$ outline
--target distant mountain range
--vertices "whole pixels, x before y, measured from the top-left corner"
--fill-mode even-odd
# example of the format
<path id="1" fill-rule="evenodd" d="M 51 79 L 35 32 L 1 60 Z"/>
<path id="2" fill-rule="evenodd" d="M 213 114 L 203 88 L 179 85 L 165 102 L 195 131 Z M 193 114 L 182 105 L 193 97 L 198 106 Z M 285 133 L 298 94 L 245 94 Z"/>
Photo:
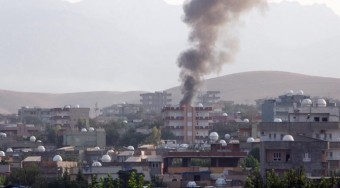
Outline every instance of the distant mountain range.
<path id="1" fill-rule="evenodd" d="M 255 71 L 228 75 L 206 80 L 202 87 L 202 91 L 213 90 L 217 90 L 221 91 L 221 98 L 224 100 L 232 100 L 238 103 L 244 103 L 253 104 L 255 99 L 266 98 L 273 98 L 284 93 L 289 90 L 297 91 L 302 89 L 306 95 L 325 97 L 330 97 L 340 99 L 340 79 L 314 76 L 285 72 L 268 71 Z M 39 93 L 31 93 L 0 90 L 0 113 L 17 113 L 17 110 L 23 106 L 56 107 L 61 107 L 65 105 L 74 105 L 78 104 L 93 109 L 96 102 L 100 108 L 122 102 L 135 103 L 139 103 L 140 94 L 147 92 L 145 91 L 116 92 L 112 91 L 86 92 L 61 94 Z M 167 90 L 173 94 L 173 104 L 178 103 L 181 97 L 180 91 L 180 87 L 175 87 Z"/>

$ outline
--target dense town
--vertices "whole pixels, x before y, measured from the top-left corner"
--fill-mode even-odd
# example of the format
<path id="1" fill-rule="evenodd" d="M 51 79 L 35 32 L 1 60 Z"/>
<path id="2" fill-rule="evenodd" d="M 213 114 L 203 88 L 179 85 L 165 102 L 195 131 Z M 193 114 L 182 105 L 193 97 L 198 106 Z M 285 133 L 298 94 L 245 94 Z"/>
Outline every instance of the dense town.
<path id="1" fill-rule="evenodd" d="M 0 128 L 0 154 L 1 162 L 0 166 L 1 184 L 13 186 L 44 187 L 133 187 L 131 183 L 138 187 L 258 187 L 266 185 L 284 184 L 278 180 L 284 178 L 291 183 L 296 180 L 289 179 L 289 174 L 293 177 L 303 173 L 299 180 L 311 183 L 332 183 L 336 185 L 340 167 L 340 147 L 339 100 L 305 95 L 303 91 L 289 91 L 280 96 L 257 100 L 255 105 L 236 104 L 232 101 L 221 100 L 219 91 L 201 92 L 193 104 L 189 106 L 172 104 L 172 93 L 164 92 L 145 93 L 140 95 L 140 103 L 132 104 L 123 102 L 99 109 L 97 103 L 93 108 L 76 105 L 66 105 L 62 107 L 49 108 L 31 107 L 26 106 L 19 109 L 17 114 L 1 115 Z"/>

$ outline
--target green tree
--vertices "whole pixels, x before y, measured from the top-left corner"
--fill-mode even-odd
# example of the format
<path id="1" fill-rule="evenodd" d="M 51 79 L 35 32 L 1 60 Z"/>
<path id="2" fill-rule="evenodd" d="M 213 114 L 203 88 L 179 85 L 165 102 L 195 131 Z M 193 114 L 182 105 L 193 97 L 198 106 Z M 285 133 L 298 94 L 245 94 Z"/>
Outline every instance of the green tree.
<path id="1" fill-rule="evenodd" d="M 88 187 L 88 183 L 82 172 L 82 171 L 79 167 L 78 172 L 76 177 L 76 181 L 77 183 L 79 188 L 84 188 Z"/>
<path id="2" fill-rule="evenodd" d="M 249 155 L 247 157 L 243 159 L 241 163 L 241 167 L 244 169 L 250 168 L 251 169 L 255 169 L 259 168 L 259 163 L 253 156 Z"/>
<path id="3" fill-rule="evenodd" d="M 157 145 L 160 141 L 161 137 L 161 133 L 159 129 L 156 128 L 158 127 L 153 127 L 152 130 L 151 134 L 146 138 L 145 143 L 148 144 L 153 144 Z"/>
<path id="4" fill-rule="evenodd" d="M 6 180 L 5 176 L 0 176 L 0 185 L 4 185 L 5 184 L 5 180 Z"/>
<path id="5" fill-rule="evenodd" d="M 93 175 L 91 181 L 90 185 L 89 183 L 89 188 L 100 188 L 100 184 L 97 180 L 97 176 L 95 175 Z"/>
<path id="6" fill-rule="evenodd" d="M 118 131 L 119 129 L 123 128 L 123 126 L 122 124 L 115 121 L 111 121 L 105 124 L 102 124 L 102 127 L 105 129 L 106 133 L 106 141 L 107 145 L 114 146 L 115 146 L 119 145 L 120 135 Z"/>
<path id="7" fill-rule="evenodd" d="M 106 180 L 106 183 L 105 184 L 107 188 L 117 188 L 120 186 L 116 186 L 114 181 L 111 175 L 112 174 L 108 174 L 108 176 Z"/>
<path id="8" fill-rule="evenodd" d="M 122 146 L 128 146 L 130 145 L 134 146 L 138 146 L 140 143 L 144 143 L 144 141 L 146 137 L 146 135 L 141 133 L 136 132 L 134 129 L 130 129 L 122 135 L 119 141 L 119 145 Z"/>
<path id="9" fill-rule="evenodd" d="M 52 144 L 56 144 L 57 142 L 57 132 L 56 128 L 49 128 L 45 131 L 47 131 L 47 142 Z"/>
<path id="10" fill-rule="evenodd" d="M 41 174 L 39 169 L 38 166 L 33 164 L 24 168 L 13 171 L 7 179 L 6 177 L 5 183 L 6 185 L 13 184 L 18 184 L 28 186 L 33 186 L 35 183 L 40 181 L 41 183 Z"/>
<path id="11" fill-rule="evenodd" d="M 256 159 L 257 159 L 258 162 L 260 162 L 260 152 L 259 147 L 256 147 L 254 148 L 250 151 L 248 155 L 252 156 Z"/>
<path id="12" fill-rule="evenodd" d="M 172 140 L 176 139 L 176 137 L 173 132 L 169 129 L 167 128 L 163 128 L 165 129 L 161 129 L 161 139 L 166 140 Z"/>
<path id="13" fill-rule="evenodd" d="M 135 170 L 131 170 L 129 171 L 120 171 L 118 172 L 119 178 L 119 186 L 116 187 L 129 188 L 142 188 L 144 184 L 145 185 L 149 187 L 150 187 L 150 184 L 144 181 L 144 175 L 141 173 L 137 173 L 137 171 Z"/>
<path id="14" fill-rule="evenodd" d="M 247 188 L 262 188 L 264 185 L 263 179 L 258 168 L 251 170 L 249 175 L 246 180 L 244 187 Z"/>
<path id="15" fill-rule="evenodd" d="M 271 187 L 280 188 L 284 188 L 283 186 L 283 182 L 281 180 L 279 176 L 277 176 L 274 170 L 273 170 L 266 172 L 266 180 L 265 182 L 266 186 L 264 187 L 269 188 L 273 188 Z"/>
<path id="16" fill-rule="evenodd" d="M 85 119 L 78 119 L 78 120 L 75 126 L 80 130 L 83 128 L 86 128 L 87 126 L 87 120 Z"/>

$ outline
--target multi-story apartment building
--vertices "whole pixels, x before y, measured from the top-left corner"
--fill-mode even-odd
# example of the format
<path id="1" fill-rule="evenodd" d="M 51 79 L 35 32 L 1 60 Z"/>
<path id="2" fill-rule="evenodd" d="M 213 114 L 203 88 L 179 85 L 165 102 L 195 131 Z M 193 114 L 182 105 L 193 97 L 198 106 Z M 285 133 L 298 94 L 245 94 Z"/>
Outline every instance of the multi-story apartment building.
<path id="1" fill-rule="evenodd" d="M 95 147 L 97 146 L 101 148 L 106 147 L 106 134 L 104 129 L 96 129 L 90 128 L 89 131 L 83 128 L 82 131 L 78 131 L 66 132 L 63 137 L 63 145 L 67 146 L 84 147 Z"/>
<path id="2" fill-rule="evenodd" d="M 208 91 L 204 93 L 200 93 L 197 97 L 197 102 L 203 104 L 205 106 L 211 106 L 217 103 L 220 98 L 218 95 L 220 94 L 220 91 Z"/>
<path id="3" fill-rule="evenodd" d="M 287 170 L 302 167 L 305 171 L 307 177 L 320 177 L 329 175 L 328 170 L 329 167 L 326 156 L 329 148 L 328 142 L 323 140 L 297 135 L 294 137 L 290 135 L 285 135 L 282 140 L 278 141 L 265 141 L 261 142 L 260 154 L 261 158 L 261 173 L 263 177 L 267 173 L 265 172 L 273 170 L 280 175 L 283 175 Z"/>
<path id="4" fill-rule="evenodd" d="M 178 107 L 171 106 L 173 107 L 167 107 L 163 108 L 163 117 L 165 124 L 165 128 L 169 129 L 176 137 L 177 141 L 180 143 L 200 143 L 209 139 L 209 132 L 212 128 L 212 119 L 210 116 L 210 112 L 212 111 L 212 107 L 204 107 L 202 106 L 198 107 L 186 106 Z"/>
<path id="5" fill-rule="evenodd" d="M 112 116 L 120 117 L 125 116 L 131 114 L 135 114 L 139 112 L 141 110 L 142 106 L 139 104 L 133 104 L 123 103 L 121 104 L 115 104 L 111 106 L 101 109 L 101 115 L 105 117 L 114 117 Z"/>
<path id="6" fill-rule="evenodd" d="M 38 107 L 30 108 L 27 106 L 25 106 L 18 110 L 18 115 L 20 122 L 25 123 L 37 123 L 48 124 L 50 120 L 50 109 L 46 108 L 42 108 Z"/>
<path id="7" fill-rule="evenodd" d="M 50 113 L 51 117 L 50 118 L 50 125 L 54 126 L 59 125 L 67 129 L 71 129 L 73 130 L 77 128 L 75 126 L 79 120 L 86 122 L 90 121 L 89 120 L 89 116 L 90 108 L 85 108 L 77 106 L 76 107 L 66 106 L 63 108 L 54 108 L 50 109 Z"/>
<path id="8" fill-rule="evenodd" d="M 270 122 L 274 121 L 275 118 L 279 118 L 283 121 L 288 121 L 288 118 L 289 108 L 293 107 L 297 107 L 301 106 L 301 101 L 304 99 L 310 98 L 310 96 L 304 95 L 304 91 L 298 91 L 296 94 L 291 90 L 282 95 L 275 99 L 272 99 L 264 100 L 262 106 L 262 121 L 266 122 Z"/>
<path id="9" fill-rule="evenodd" d="M 25 137 L 31 136 L 35 134 L 40 131 L 42 130 L 34 125 L 30 124 L 17 123 L 19 124 L 5 124 L 0 126 L 0 132 L 5 133 L 6 133 L 7 136 L 15 136 L 20 137 L 27 136 Z"/>
<path id="10" fill-rule="evenodd" d="M 88 123 L 89 119 L 90 108 L 79 107 L 78 105 L 77 105 L 73 107 L 71 106 L 66 106 L 63 108 L 44 108 L 34 107 L 36 108 L 22 107 L 22 108 L 18 110 L 18 115 L 21 122 L 24 123 L 35 124 L 40 122 L 41 123 L 46 125 L 50 125 L 54 126 L 59 125 L 66 128 L 70 128 L 74 129 L 74 126 L 77 124 L 78 120 L 81 120 Z"/>
<path id="11" fill-rule="evenodd" d="M 268 99 L 263 101 L 262 106 L 262 122 L 272 122 L 276 119 L 279 119 L 284 122 L 293 121 L 289 118 L 297 117 L 291 114 L 298 113 L 301 115 L 303 113 L 307 115 L 311 113 L 323 113 L 326 111 L 333 117 L 327 120 L 334 119 L 334 116 L 339 116 L 339 113 L 337 113 L 336 104 L 335 102 L 327 101 L 323 99 L 317 99 L 313 101 L 310 96 L 304 95 L 303 91 L 299 91 L 295 95 L 293 91 L 290 91 L 283 95 L 282 95 L 275 99 Z"/>
<path id="12" fill-rule="evenodd" d="M 293 166 L 297 166 L 297 164 L 310 166 L 314 166 L 316 169 L 311 169 L 308 173 L 312 176 L 317 176 L 330 175 L 331 171 L 340 170 L 340 122 L 263 122 L 258 125 L 258 132 L 261 142 L 261 167 L 265 168 L 280 169 L 282 164 L 271 163 L 274 161 L 267 160 L 271 157 L 278 158 L 282 157 L 281 162 L 286 160 L 286 155 L 289 155 L 289 160 L 294 161 L 292 162 Z M 294 138 L 290 144 L 284 142 L 286 135 L 290 135 Z M 266 150 L 277 151 L 268 155 Z M 280 162 L 277 158 L 276 162 Z M 320 166 L 321 162 L 323 166 Z"/>
<path id="13" fill-rule="evenodd" d="M 335 106 L 337 105 L 335 103 L 331 103 L 327 104 L 326 100 L 322 99 L 315 100 L 314 102 L 310 99 L 303 99 L 300 107 L 289 108 L 288 117 L 288 121 L 291 122 L 339 122 L 339 108 Z"/>
<path id="14" fill-rule="evenodd" d="M 161 112 L 163 107 L 170 105 L 171 105 L 171 101 L 172 101 L 170 97 L 172 96 L 172 94 L 164 91 L 164 92 L 147 93 L 141 94 L 140 93 L 141 98 L 140 102 L 141 102 L 143 108 L 148 112 L 160 113 Z"/>

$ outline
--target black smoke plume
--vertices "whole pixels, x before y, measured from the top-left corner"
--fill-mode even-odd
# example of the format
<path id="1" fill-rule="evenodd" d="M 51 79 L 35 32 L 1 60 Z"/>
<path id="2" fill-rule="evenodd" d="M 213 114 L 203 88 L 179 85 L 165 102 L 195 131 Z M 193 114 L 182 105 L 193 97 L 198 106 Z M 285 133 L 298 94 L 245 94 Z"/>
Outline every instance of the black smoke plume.
<path id="1" fill-rule="evenodd" d="M 181 69 L 180 75 L 182 82 L 182 91 L 183 97 L 181 101 L 181 105 L 190 105 L 195 95 L 199 88 L 203 76 L 220 70 L 222 65 L 225 63 L 231 62 L 238 45 L 237 40 L 231 40 L 231 36 L 227 42 L 223 42 L 222 46 L 218 46 L 218 42 L 221 42 L 220 34 L 228 34 L 228 29 L 231 29 L 234 23 L 238 21 L 239 16 L 244 12 L 249 10 L 254 7 L 260 6 L 265 4 L 265 0 L 190 0 L 185 2 L 183 8 L 185 14 L 183 20 L 192 30 L 189 37 L 191 48 L 181 53 L 178 59 L 178 65 Z M 227 32 L 223 32 L 225 28 Z"/>

